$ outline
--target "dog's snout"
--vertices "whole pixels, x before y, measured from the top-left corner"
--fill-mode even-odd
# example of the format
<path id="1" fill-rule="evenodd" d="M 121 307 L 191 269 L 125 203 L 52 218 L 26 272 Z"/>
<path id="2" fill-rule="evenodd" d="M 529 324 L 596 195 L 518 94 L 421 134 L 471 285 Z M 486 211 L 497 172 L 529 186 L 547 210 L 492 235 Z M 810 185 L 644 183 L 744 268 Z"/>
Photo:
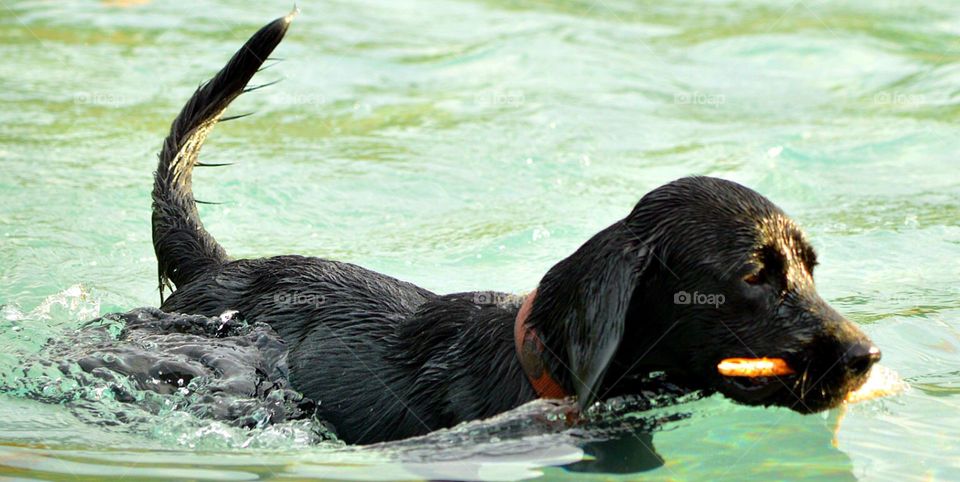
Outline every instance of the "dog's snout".
<path id="1" fill-rule="evenodd" d="M 881 359 L 881 351 L 869 341 L 865 342 L 861 341 L 855 343 L 848 348 L 842 359 L 842 363 L 849 372 L 855 376 L 859 376 L 867 373 L 873 365 Z"/>
<path id="2" fill-rule="evenodd" d="M 881 352 L 857 325 L 846 319 L 821 300 L 820 310 L 823 314 L 825 326 L 833 332 L 837 343 L 836 348 L 841 350 L 839 362 L 847 374 L 857 377 L 867 374 L 875 363 L 881 359 Z"/>

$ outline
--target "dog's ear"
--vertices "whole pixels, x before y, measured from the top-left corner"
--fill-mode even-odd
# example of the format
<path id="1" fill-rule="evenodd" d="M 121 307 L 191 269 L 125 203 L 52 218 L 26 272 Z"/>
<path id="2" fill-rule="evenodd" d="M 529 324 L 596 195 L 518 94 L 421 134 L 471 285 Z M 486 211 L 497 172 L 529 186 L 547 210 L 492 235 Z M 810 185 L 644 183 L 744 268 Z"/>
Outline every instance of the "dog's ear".
<path id="1" fill-rule="evenodd" d="M 622 340 L 630 302 L 639 280 L 650 264 L 649 249 L 623 229 L 616 229 L 621 222 L 597 234 L 572 255 L 554 266 L 541 281 L 531 317 L 543 333 L 545 342 L 560 369 L 569 372 L 568 384 L 573 387 L 581 409 L 586 407 L 602 394 L 597 392 L 601 381 Z"/>

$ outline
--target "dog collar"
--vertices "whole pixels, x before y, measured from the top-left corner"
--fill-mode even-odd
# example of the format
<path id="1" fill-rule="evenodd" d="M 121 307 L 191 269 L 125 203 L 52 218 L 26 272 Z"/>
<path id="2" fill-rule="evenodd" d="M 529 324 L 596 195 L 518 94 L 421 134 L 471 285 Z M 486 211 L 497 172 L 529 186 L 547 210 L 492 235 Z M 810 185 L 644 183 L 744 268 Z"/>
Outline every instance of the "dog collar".
<path id="1" fill-rule="evenodd" d="M 563 388 L 549 373 L 542 355 L 545 348 L 536 329 L 526 324 L 527 319 L 532 311 L 532 305 L 537 293 L 535 288 L 525 299 L 518 312 L 514 328 L 514 340 L 518 359 L 528 379 L 539 398 L 554 399 L 560 399 L 565 398 L 569 395 Z"/>

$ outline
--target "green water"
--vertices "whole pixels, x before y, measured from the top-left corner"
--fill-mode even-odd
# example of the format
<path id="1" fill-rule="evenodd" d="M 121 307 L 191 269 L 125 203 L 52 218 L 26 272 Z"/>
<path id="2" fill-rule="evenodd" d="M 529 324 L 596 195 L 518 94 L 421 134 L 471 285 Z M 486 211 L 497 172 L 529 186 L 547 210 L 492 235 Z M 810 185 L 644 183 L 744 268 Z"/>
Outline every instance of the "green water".
<path id="1" fill-rule="evenodd" d="M 851 406 L 833 443 L 838 412 L 805 417 L 783 409 L 745 408 L 716 396 L 677 407 L 691 416 L 662 426 L 652 442 L 666 464 L 641 476 L 650 479 L 959 480 L 960 466 L 960 181 L 957 161 L 960 69 L 960 3 L 887 1 L 629 1 L 625 0 L 393 1 L 300 2 L 303 11 L 275 55 L 286 59 L 254 80 L 284 82 L 238 99 L 231 113 L 256 112 L 254 116 L 217 127 L 203 154 L 206 161 L 237 164 L 196 173 L 197 198 L 223 203 L 200 208 L 207 227 L 235 258 L 295 253 L 348 260 L 442 292 L 477 289 L 528 290 L 548 268 L 601 228 L 626 214 L 644 192 L 685 174 L 706 174 L 742 182 L 765 194 L 799 221 L 820 252 L 820 294 L 867 331 L 911 389 L 899 396 Z M 197 84 L 217 70 L 252 31 L 290 9 L 290 2 L 158 2 L 120 7 L 97 3 L 1 0 L 0 21 L 0 371 L 11 377 L 23 356 L 99 314 L 159 303 L 149 225 L 149 193 L 155 156 L 170 121 Z M 248 480 L 258 478 L 584 478 L 557 466 L 577 461 L 581 453 L 563 438 L 509 440 L 461 436 L 404 450 L 388 447 L 352 451 L 335 443 L 312 444 L 296 424 L 247 432 L 169 411 L 134 431 L 88 424 L 64 407 L 12 395 L 0 396 L 0 477 L 78 480 L 176 478 Z"/>

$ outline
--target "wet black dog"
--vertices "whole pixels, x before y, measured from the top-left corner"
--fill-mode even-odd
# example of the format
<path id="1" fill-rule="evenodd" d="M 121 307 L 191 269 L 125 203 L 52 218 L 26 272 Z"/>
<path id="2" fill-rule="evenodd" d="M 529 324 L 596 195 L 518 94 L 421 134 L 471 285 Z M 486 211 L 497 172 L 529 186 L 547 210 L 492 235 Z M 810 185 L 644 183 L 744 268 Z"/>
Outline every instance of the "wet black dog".
<path id="1" fill-rule="evenodd" d="M 785 406 L 806 414 L 838 405 L 849 391 L 858 387 L 880 354 L 867 337 L 817 296 L 812 278 L 817 257 L 799 229 L 783 212 L 760 194 L 732 182 L 706 177 L 682 178 L 647 193 L 626 217 L 592 237 L 581 248 L 548 271 L 533 293 L 523 298 L 487 292 L 439 295 L 413 285 L 348 263 L 297 256 L 232 261 L 201 225 L 191 189 L 191 173 L 204 139 L 286 33 L 291 17 L 276 20 L 256 33 L 214 78 L 197 90 L 174 122 L 162 149 L 153 192 L 153 236 L 162 288 L 171 281 L 177 289 L 161 306 L 164 311 L 213 316 L 236 309 L 246 321 L 268 323 L 287 343 L 291 385 L 318 403 L 319 415 L 333 424 L 344 441 L 358 444 L 403 438 L 503 412 L 538 397 L 575 396 L 581 409 L 596 400 L 636 392 L 644 375 L 658 371 L 692 389 L 715 390 L 743 404 Z M 716 366 L 725 357 L 783 357 L 795 373 L 780 378 L 732 378 L 719 376 Z"/>

